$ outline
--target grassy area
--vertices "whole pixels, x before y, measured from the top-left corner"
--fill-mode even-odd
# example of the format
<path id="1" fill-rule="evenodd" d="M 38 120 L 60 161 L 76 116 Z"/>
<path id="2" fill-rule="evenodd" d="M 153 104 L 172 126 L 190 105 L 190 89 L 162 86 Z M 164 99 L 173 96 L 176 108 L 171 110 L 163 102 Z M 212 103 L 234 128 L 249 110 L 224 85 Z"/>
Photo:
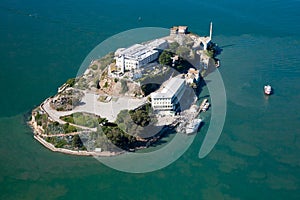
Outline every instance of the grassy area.
<path id="1" fill-rule="evenodd" d="M 71 123 L 60 124 L 57 122 L 53 122 L 49 121 L 46 125 L 45 123 L 44 131 L 45 129 L 45 134 L 51 135 L 62 134 L 77 132 L 80 130 L 80 129 L 70 124 Z"/>
<path id="2" fill-rule="evenodd" d="M 77 132 L 77 128 L 75 126 L 68 124 L 70 123 L 66 123 L 62 125 L 62 127 L 64 131 L 64 133 L 70 133 Z"/>
<path id="3" fill-rule="evenodd" d="M 204 51 L 205 55 L 206 55 L 211 58 L 215 57 L 214 56 L 214 52 L 212 51 L 206 50 Z"/>
<path id="4" fill-rule="evenodd" d="M 60 137 L 48 137 L 47 136 L 46 141 L 52 144 L 57 148 L 61 148 L 65 147 L 68 143 L 64 138 Z"/>
<path id="5" fill-rule="evenodd" d="M 78 134 L 74 136 L 60 137 L 49 137 L 45 138 L 46 141 L 52 144 L 57 148 L 62 148 L 74 150 L 86 150 L 86 149 L 83 144 Z"/>
<path id="6" fill-rule="evenodd" d="M 101 123 L 102 123 L 106 121 L 106 119 L 96 115 L 87 113 L 77 112 L 78 113 L 73 113 L 73 114 L 60 117 L 60 119 L 66 122 L 74 124 L 91 128 L 94 128 L 98 126 L 100 122 Z"/>
<path id="7" fill-rule="evenodd" d="M 35 116 L 35 119 L 37 123 L 37 125 L 41 126 L 46 123 L 47 123 L 48 118 L 47 114 L 40 114 L 39 110 Z"/>
<path id="8" fill-rule="evenodd" d="M 103 70 L 110 64 L 114 62 L 114 52 L 111 52 L 106 55 L 107 56 L 102 57 L 99 61 L 100 65 L 100 69 Z"/>
<path id="9" fill-rule="evenodd" d="M 72 119 L 68 118 L 67 121 L 70 122 L 65 124 L 61 124 L 58 122 L 54 121 L 54 122 L 48 119 L 48 115 L 46 114 L 42 114 L 40 110 L 37 110 L 35 117 L 35 119 L 37 123 L 37 125 L 42 126 L 42 127 L 44 130 L 44 134 L 51 135 L 68 133 L 75 132 L 79 131 L 77 130 L 79 129 L 68 123 L 72 123 Z"/>
<path id="10" fill-rule="evenodd" d="M 67 80 L 66 83 L 67 85 L 68 83 L 69 87 L 73 87 L 74 86 L 76 82 L 76 78 L 71 78 Z"/>
<path id="11" fill-rule="evenodd" d="M 82 78 L 79 78 L 75 85 L 76 88 L 79 89 L 84 90 L 91 89 L 89 87 L 86 79 L 81 77 Z"/>
<path id="12" fill-rule="evenodd" d="M 95 64 L 91 66 L 92 71 L 93 70 L 97 70 L 98 68 L 99 67 Z"/>

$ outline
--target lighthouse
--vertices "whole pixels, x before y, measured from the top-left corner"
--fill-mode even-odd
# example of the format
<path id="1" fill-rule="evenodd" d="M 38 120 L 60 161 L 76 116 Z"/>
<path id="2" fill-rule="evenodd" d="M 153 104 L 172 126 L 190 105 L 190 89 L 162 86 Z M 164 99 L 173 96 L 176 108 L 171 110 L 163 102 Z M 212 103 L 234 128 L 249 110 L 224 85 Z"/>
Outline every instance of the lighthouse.
<path id="1" fill-rule="evenodd" d="M 212 39 L 212 22 L 210 22 L 210 25 L 209 36 L 199 37 L 200 43 L 200 48 L 203 50 L 207 50 L 207 48 Z"/>
<path id="2" fill-rule="evenodd" d="M 210 32 L 209 37 L 211 41 L 212 39 L 212 22 L 210 22 Z"/>

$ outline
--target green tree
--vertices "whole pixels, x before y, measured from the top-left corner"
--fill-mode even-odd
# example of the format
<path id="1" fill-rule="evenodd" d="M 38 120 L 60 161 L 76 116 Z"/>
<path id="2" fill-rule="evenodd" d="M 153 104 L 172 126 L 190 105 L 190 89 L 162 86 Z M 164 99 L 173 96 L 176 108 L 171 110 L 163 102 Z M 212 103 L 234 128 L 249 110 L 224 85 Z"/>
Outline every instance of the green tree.
<path id="1" fill-rule="evenodd" d="M 102 130 L 109 140 L 115 145 L 122 149 L 127 150 L 135 147 L 136 139 L 136 138 L 128 134 L 127 134 L 123 131 L 117 126 L 104 126 Z"/>
<path id="2" fill-rule="evenodd" d="M 63 139 L 59 140 L 57 140 L 55 146 L 57 148 L 63 148 L 66 144 L 67 146 L 67 141 Z"/>
<path id="3" fill-rule="evenodd" d="M 214 58 L 221 53 L 222 50 L 217 46 L 217 44 L 210 42 L 207 47 L 207 49 L 206 53 L 209 57 Z"/>
<path id="4" fill-rule="evenodd" d="M 66 134 L 67 133 L 77 132 L 77 131 L 76 127 L 73 126 L 68 123 L 65 123 L 65 125 L 64 123 L 62 127 Z"/>
<path id="5" fill-rule="evenodd" d="M 159 57 L 159 63 L 163 65 L 171 65 L 172 61 L 171 56 L 172 58 L 172 53 L 166 50 L 164 50 Z"/>
<path id="6" fill-rule="evenodd" d="M 75 78 L 71 78 L 66 81 L 66 83 L 70 86 L 68 87 L 73 87 L 75 85 L 76 79 Z"/>
<path id="7" fill-rule="evenodd" d="M 99 117 L 98 119 L 98 123 L 101 125 L 103 125 L 107 123 L 109 121 L 105 118 L 103 118 Z"/>
<path id="8" fill-rule="evenodd" d="M 147 96 L 158 89 L 159 89 L 160 85 L 161 84 L 153 83 L 149 83 L 142 85 L 141 88 L 145 96 Z"/>
<path id="9" fill-rule="evenodd" d="M 138 110 L 134 111 L 131 111 L 129 112 L 132 119 L 134 123 L 143 127 L 148 125 L 151 119 L 150 118 L 147 112 L 148 111 L 142 110 Z"/>
<path id="10" fill-rule="evenodd" d="M 52 124 L 55 126 L 59 126 L 60 125 L 59 122 L 56 121 Z"/>
<path id="11" fill-rule="evenodd" d="M 148 125 L 151 121 L 151 119 L 149 115 L 150 111 L 151 104 L 146 104 L 144 105 L 138 109 L 134 110 L 130 110 L 129 113 L 131 118 L 134 123 L 140 126 L 144 127 Z"/>
<path id="12" fill-rule="evenodd" d="M 170 43 L 169 48 L 171 52 L 175 53 L 178 47 L 180 46 L 179 43 L 175 42 L 171 42 L 173 43 Z"/>
<path id="13" fill-rule="evenodd" d="M 75 135 L 72 140 L 72 146 L 75 147 L 80 148 L 84 145 L 83 144 L 79 136 L 80 135 Z"/>

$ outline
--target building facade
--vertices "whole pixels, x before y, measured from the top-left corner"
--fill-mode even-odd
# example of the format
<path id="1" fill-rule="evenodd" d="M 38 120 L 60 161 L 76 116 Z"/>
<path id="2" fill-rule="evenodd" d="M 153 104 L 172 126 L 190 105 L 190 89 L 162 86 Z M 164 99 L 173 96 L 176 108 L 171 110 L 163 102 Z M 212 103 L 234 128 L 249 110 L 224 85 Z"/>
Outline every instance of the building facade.
<path id="1" fill-rule="evenodd" d="M 189 33 L 188 32 L 188 26 L 173 26 L 170 30 L 170 35 L 185 34 Z"/>
<path id="2" fill-rule="evenodd" d="M 160 51 L 166 48 L 167 48 L 168 44 L 167 41 L 161 39 L 157 39 L 147 44 L 141 45 L 143 44 L 135 44 L 125 49 L 120 49 L 116 51 L 115 56 L 116 64 L 119 69 L 124 73 L 124 71 L 129 71 L 137 69 L 157 59 L 158 59 Z"/>
<path id="3" fill-rule="evenodd" d="M 184 92 L 185 83 L 184 79 L 176 78 L 172 78 L 163 89 L 161 92 L 155 92 L 151 93 L 151 105 L 153 109 L 153 110 L 168 111 L 176 111 L 179 101 L 181 98 Z"/>

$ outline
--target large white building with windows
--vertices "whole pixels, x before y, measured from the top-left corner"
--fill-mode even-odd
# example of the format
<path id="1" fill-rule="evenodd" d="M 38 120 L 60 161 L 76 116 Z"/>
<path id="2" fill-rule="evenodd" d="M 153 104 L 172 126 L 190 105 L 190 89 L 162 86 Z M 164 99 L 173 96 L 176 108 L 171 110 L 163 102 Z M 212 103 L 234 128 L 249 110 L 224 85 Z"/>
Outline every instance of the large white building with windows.
<path id="1" fill-rule="evenodd" d="M 138 69 L 143 66 L 159 58 L 159 51 L 164 49 L 168 47 L 168 44 L 166 40 L 161 39 L 157 39 L 149 43 L 143 45 L 141 44 L 135 44 L 125 49 L 124 48 L 118 49 L 115 53 L 116 65 L 123 74 L 125 70 L 133 70 Z"/>
<path id="2" fill-rule="evenodd" d="M 151 93 L 151 103 L 152 107 L 154 110 L 167 111 L 175 111 L 182 96 L 184 92 L 185 86 L 185 80 L 180 78 L 172 78 L 162 90 L 161 92 L 155 92 Z"/>

